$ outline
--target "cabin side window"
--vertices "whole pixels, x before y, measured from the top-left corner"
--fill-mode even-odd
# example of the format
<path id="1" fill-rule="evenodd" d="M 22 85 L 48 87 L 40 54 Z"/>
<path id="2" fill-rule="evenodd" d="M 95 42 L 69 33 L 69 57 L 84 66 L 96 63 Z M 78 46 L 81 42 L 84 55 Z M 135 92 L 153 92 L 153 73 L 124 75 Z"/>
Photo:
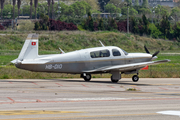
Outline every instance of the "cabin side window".
<path id="1" fill-rule="evenodd" d="M 120 52 L 118 52 L 120 51 L 116 49 L 112 49 L 112 52 L 113 56 L 121 56 Z"/>
<path id="2" fill-rule="evenodd" d="M 90 53 L 91 58 L 96 58 L 105 57 L 109 57 L 110 55 L 110 54 L 109 50 L 101 50 L 97 51 L 94 51 Z"/>

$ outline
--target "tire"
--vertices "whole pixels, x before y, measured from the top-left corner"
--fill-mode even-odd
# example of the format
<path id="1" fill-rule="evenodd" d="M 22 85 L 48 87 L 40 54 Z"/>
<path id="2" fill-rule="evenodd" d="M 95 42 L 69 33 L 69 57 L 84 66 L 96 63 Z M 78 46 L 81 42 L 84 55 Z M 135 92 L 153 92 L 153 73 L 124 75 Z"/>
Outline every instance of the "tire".
<path id="1" fill-rule="evenodd" d="M 86 81 L 90 81 L 91 79 L 91 74 L 86 74 L 86 76 L 84 76 L 84 80 Z"/>
<path id="2" fill-rule="evenodd" d="M 112 78 L 112 77 L 111 75 L 111 81 L 114 83 L 116 83 L 120 80 L 116 80 Z"/>
<path id="3" fill-rule="evenodd" d="M 134 82 L 138 82 L 139 78 L 138 75 L 134 75 L 132 78 L 133 83 Z"/>

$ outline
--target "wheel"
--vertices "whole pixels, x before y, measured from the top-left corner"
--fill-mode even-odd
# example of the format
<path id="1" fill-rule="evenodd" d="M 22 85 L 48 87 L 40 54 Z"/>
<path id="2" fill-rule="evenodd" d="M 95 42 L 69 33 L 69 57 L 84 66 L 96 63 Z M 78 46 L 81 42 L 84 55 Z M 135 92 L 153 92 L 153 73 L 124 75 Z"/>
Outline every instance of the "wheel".
<path id="1" fill-rule="evenodd" d="M 116 80 L 112 78 L 112 77 L 111 75 L 111 81 L 114 83 L 116 83 L 120 80 Z"/>
<path id="2" fill-rule="evenodd" d="M 91 74 L 86 74 L 86 76 L 83 76 L 84 80 L 86 81 L 90 81 L 91 79 Z"/>
<path id="3" fill-rule="evenodd" d="M 132 78 L 133 82 L 137 82 L 139 79 L 138 75 L 134 75 Z"/>

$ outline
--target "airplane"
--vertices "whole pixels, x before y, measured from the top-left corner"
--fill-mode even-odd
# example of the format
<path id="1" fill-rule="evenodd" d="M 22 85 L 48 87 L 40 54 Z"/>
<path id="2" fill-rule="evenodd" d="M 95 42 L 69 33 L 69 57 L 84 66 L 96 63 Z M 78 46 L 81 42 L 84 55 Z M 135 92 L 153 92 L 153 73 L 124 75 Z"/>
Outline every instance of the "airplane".
<path id="1" fill-rule="evenodd" d="M 171 61 L 169 59 L 154 61 L 153 60 L 157 58 L 158 51 L 151 55 L 146 46 L 144 46 L 146 53 L 128 53 L 122 49 L 118 47 L 114 46 L 104 46 L 102 42 L 100 41 L 102 47 L 88 48 L 66 53 L 61 49 L 59 48 L 61 50 L 62 54 L 58 54 L 40 55 L 38 53 L 38 35 L 36 34 L 29 34 L 27 38 L 17 59 L 16 59 L 10 62 L 14 63 L 17 68 L 36 72 L 48 72 L 59 73 L 80 74 L 81 79 L 82 77 L 86 81 L 90 81 L 91 79 L 91 74 L 99 74 L 108 73 L 112 74 L 111 79 L 112 83 L 117 83 L 121 78 L 121 74 L 137 74 L 132 77 L 132 82 L 137 82 L 139 79 L 138 74 L 140 69 L 141 69 L 149 65 L 153 65 L 167 62 Z"/>

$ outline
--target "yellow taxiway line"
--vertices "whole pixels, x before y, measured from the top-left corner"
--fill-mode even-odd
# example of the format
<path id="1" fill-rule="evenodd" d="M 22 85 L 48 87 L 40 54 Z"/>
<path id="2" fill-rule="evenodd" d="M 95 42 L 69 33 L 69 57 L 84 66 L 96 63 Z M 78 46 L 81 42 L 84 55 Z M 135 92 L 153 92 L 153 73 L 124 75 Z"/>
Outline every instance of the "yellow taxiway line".
<path id="1" fill-rule="evenodd" d="M 38 110 L 13 110 L 11 111 L 0 111 L 0 115 L 9 115 L 7 116 L 12 115 L 27 115 L 42 114 L 56 114 L 71 113 L 81 113 L 83 112 L 75 111 L 52 111 Z"/>
<path id="2" fill-rule="evenodd" d="M 82 118 L 80 119 L 84 118 L 88 118 L 86 119 L 90 118 L 103 117 L 115 117 L 120 116 L 118 117 L 129 116 L 141 116 L 156 115 L 160 115 L 156 113 L 143 113 L 141 114 L 122 114 L 108 115 L 85 115 L 73 116 L 75 115 L 71 116 L 57 117 L 45 117 L 31 118 L 22 118 L 8 119 L 2 119 L 5 120 L 43 120 L 41 119 L 45 120 L 49 120 L 52 119 L 50 120 L 57 119 L 65 119 L 78 118 Z M 77 112 L 73 112 L 67 111 L 64 113 L 79 113 Z"/>

